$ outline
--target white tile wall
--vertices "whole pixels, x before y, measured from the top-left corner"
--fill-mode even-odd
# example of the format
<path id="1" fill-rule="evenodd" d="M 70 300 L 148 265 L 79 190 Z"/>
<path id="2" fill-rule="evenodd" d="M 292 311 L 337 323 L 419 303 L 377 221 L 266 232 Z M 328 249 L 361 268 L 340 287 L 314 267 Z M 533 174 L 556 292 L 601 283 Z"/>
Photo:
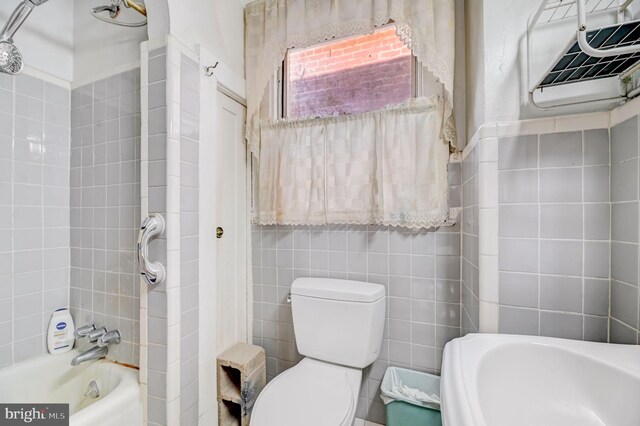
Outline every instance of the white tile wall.
<path id="1" fill-rule="evenodd" d="M 200 413 L 199 390 L 200 386 L 199 367 L 199 228 L 199 140 L 200 94 L 199 85 L 200 73 L 196 58 L 173 38 L 169 38 L 167 47 L 149 48 L 148 44 L 143 46 L 143 59 L 148 61 L 143 67 L 143 105 L 148 106 L 147 122 L 143 124 L 143 139 L 147 150 L 143 158 L 143 195 L 144 214 L 157 213 L 164 215 L 167 227 L 164 236 L 151 242 L 150 256 L 167 266 L 167 278 L 164 284 L 153 288 L 145 286 L 142 292 L 145 305 L 142 310 L 147 314 L 145 328 L 147 340 L 141 343 L 149 349 L 141 375 L 146 375 L 147 395 L 146 421 L 151 425 L 179 424 L 184 425 L 197 425 Z"/>
<path id="2" fill-rule="evenodd" d="M 180 103 L 181 129 L 180 154 L 181 200 L 180 209 L 181 231 L 180 240 L 181 262 L 180 273 L 181 299 L 181 319 L 180 390 L 181 394 L 180 409 L 180 424 L 186 426 L 198 425 L 199 409 L 198 397 L 199 379 L 198 370 L 199 354 L 199 252 L 199 199 L 200 183 L 198 178 L 199 156 L 199 130 L 200 110 L 199 69 L 198 64 L 183 54 L 180 69 Z"/>
<path id="3" fill-rule="evenodd" d="M 611 215 L 611 278 L 610 341 L 614 343 L 639 343 L 640 317 L 640 293 L 638 289 L 639 241 L 639 203 L 640 197 L 638 192 L 640 143 L 638 117 L 635 116 L 611 128 L 611 200 L 612 204 Z"/>
<path id="4" fill-rule="evenodd" d="M 462 244 L 461 269 L 461 335 L 478 332 L 480 325 L 479 311 L 480 305 L 479 292 L 480 272 L 479 268 L 480 260 L 479 232 L 480 228 L 480 211 L 479 206 L 480 200 L 479 151 L 479 145 L 476 145 L 462 161 L 462 217 L 461 240 Z"/>
<path id="5" fill-rule="evenodd" d="M 600 341 L 608 341 L 609 281 L 609 136 L 607 128 L 592 130 L 509 137 L 499 139 L 499 272 L 499 332 L 540 335 Z"/>
<path id="6" fill-rule="evenodd" d="M 139 353 L 139 278 L 135 256 L 135 246 L 140 219 L 140 69 L 133 69 L 73 90 L 71 94 L 71 271 L 71 306 L 75 321 L 80 326 L 93 321 L 96 325 L 119 330 L 122 336 L 122 343 L 109 349 L 109 357 L 122 362 L 138 365 Z"/>
<path id="7" fill-rule="evenodd" d="M 51 313 L 57 308 L 68 306 L 69 254 L 69 90 L 23 73 L 15 77 L 0 74 L 0 368 L 46 352 L 46 332 Z"/>
<path id="8" fill-rule="evenodd" d="M 147 302 L 147 340 L 140 343 L 148 348 L 146 360 L 140 363 L 145 365 L 140 370 L 147 378 L 147 406 L 146 419 L 150 425 L 167 425 L 167 412 L 168 324 L 167 293 L 165 284 L 152 289 L 147 286 L 142 290 Z M 165 103 L 157 103 L 154 108 L 147 108 L 148 122 L 143 124 L 147 141 L 146 161 L 142 165 L 146 165 L 147 175 L 143 177 L 143 190 L 148 195 L 147 210 L 144 214 L 155 213 L 166 215 L 167 197 L 166 193 L 167 177 L 166 165 L 167 155 L 167 111 L 165 98 Z M 143 104 L 148 104 L 147 97 L 152 89 L 167 92 L 159 87 L 166 86 L 167 55 L 165 47 L 151 49 L 148 53 L 148 65 L 142 68 L 147 71 L 147 77 L 142 79 L 148 84 L 143 89 Z M 167 238 L 162 236 L 150 242 L 150 257 L 167 266 Z"/>

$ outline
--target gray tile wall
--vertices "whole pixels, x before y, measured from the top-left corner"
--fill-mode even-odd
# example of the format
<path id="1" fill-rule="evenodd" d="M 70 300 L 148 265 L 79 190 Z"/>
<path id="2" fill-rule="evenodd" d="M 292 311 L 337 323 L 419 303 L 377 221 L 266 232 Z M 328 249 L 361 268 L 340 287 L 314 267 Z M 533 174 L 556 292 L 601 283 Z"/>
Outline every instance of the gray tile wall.
<path id="1" fill-rule="evenodd" d="M 461 292 L 461 334 L 474 333 L 479 331 L 479 177 L 478 172 L 479 168 L 478 149 L 477 144 L 462 162 L 462 225 Z"/>
<path id="2" fill-rule="evenodd" d="M 161 213 L 166 219 L 166 173 L 167 145 L 166 70 L 167 66 L 166 47 L 149 51 L 148 84 L 148 204 L 149 213 Z M 166 406 L 167 338 L 167 307 L 166 286 L 164 285 L 149 289 L 148 298 L 148 350 L 147 373 L 147 417 L 149 425 L 167 425 Z M 165 235 L 149 243 L 150 258 L 155 259 L 167 266 L 167 243 Z"/>
<path id="3" fill-rule="evenodd" d="M 181 236 L 180 243 L 181 263 L 180 267 L 181 337 L 181 372 L 181 399 L 180 403 L 181 417 L 180 424 L 186 426 L 198 426 L 198 393 L 199 379 L 198 375 L 199 321 L 199 288 L 199 158 L 200 93 L 198 64 L 182 54 L 180 73 L 180 113 L 181 153 L 180 222 Z"/>
<path id="4" fill-rule="evenodd" d="M 549 336 L 607 342 L 608 338 L 610 225 L 609 164 L 609 133 L 607 129 L 503 138 L 499 142 L 499 302 L 499 332 Z"/>
<path id="5" fill-rule="evenodd" d="M 69 90 L 24 74 L 14 77 L 2 74 L 0 78 L 0 368 L 46 352 L 46 333 L 51 314 L 56 308 L 68 306 L 69 246 Z"/>
<path id="6" fill-rule="evenodd" d="M 610 342 L 615 343 L 628 343 L 635 344 L 639 342 L 640 318 L 640 295 L 638 289 L 639 241 L 639 154 L 638 117 L 634 117 L 611 128 L 611 298 L 610 321 Z"/>
<path id="7" fill-rule="evenodd" d="M 254 343 L 265 347 L 267 356 L 267 374 L 269 379 L 297 363 L 301 358 L 296 349 L 290 306 L 285 302 L 292 282 L 296 277 L 315 276 L 366 281 L 383 284 L 387 290 L 387 319 L 381 356 L 373 365 L 365 369 L 357 413 L 357 417 L 384 424 L 384 406 L 379 398 L 380 382 L 388 365 L 395 365 L 422 371 L 440 372 L 442 350 L 446 342 L 460 335 L 460 226 L 415 232 L 409 230 L 375 226 L 332 225 L 321 227 L 254 226 L 252 232 L 254 299 Z M 451 206 L 460 206 L 460 164 L 450 164 Z"/>
<path id="8" fill-rule="evenodd" d="M 70 303 L 75 322 L 79 326 L 92 322 L 99 326 L 105 325 L 109 329 L 119 329 L 123 342 L 109 349 L 109 357 L 121 362 L 138 365 L 139 353 L 139 277 L 136 264 L 135 246 L 140 219 L 140 69 L 134 69 L 72 90 L 71 97 L 71 257 Z"/>

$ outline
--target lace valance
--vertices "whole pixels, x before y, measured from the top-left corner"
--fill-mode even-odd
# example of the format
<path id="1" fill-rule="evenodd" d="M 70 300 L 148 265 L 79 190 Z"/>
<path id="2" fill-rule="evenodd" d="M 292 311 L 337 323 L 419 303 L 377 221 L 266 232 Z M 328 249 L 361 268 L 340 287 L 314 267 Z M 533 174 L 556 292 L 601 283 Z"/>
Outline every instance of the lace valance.
<path id="1" fill-rule="evenodd" d="M 351 0 L 347 1 L 327 0 L 259 0 L 247 5 L 245 9 L 245 42 L 247 98 L 247 140 L 254 155 L 260 158 L 260 121 L 266 114 L 260 109 L 270 80 L 284 59 L 288 48 L 302 48 L 331 39 L 373 32 L 376 28 L 393 21 L 398 35 L 411 50 L 421 64 L 441 82 L 444 88 L 443 107 L 443 122 L 438 138 L 456 146 L 455 124 L 453 120 L 453 88 L 455 37 L 454 0 Z"/>

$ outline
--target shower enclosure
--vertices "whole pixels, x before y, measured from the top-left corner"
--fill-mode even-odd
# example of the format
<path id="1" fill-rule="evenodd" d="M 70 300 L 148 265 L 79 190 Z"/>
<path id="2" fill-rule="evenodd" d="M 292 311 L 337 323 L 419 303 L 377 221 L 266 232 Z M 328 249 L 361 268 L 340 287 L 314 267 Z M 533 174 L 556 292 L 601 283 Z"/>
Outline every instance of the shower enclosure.
<path id="1" fill-rule="evenodd" d="M 135 245 L 140 222 L 140 170 L 141 122 L 140 43 L 147 39 L 147 28 L 124 28 L 97 21 L 90 12 L 106 0 L 79 2 L 69 0 L 15 0 L 0 4 L 0 20 L 6 23 L 0 35 L 0 208 L 0 364 L 3 377 L 32 385 L 38 380 L 40 392 L 17 392 L 4 396 L 2 402 L 41 402 L 68 401 L 75 424 L 85 424 L 98 408 L 117 398 L 118 393 L 139 395 L 140 286 L 135 253 Z M 121 342 L 108 347 L 108 359 L 134 368 L 120 367 L 109 363 L 71 367 L 71 358 L 95 345 L 84 338 L 77 338 L 76 352 L 55 356 L 46 355 L 46 332 L 53 310 L 69 306 L 77 326 L 93 323 L 120 332 Z M 111 406 L 115 412 L 129 412 L 131 421 L 142 420 L 142 403 L 133 402 L 124 407 Z M 101 396 L 94 399 L 83 397 L 91 374 L 102 384 Z M 118 19 L 138 17 L 141 13 L 128 8 L 133 2 L 124 2 Z M 49 371 L 48 375 L 33 376 L 39 371 Z M 104 403 L 93 406 L 96 399 Z"/>
<path id="2" fill-rule="evenodd" d="M 85 391 L 93 389 L 82 371 L 93 371 L 98 375 L 112 370 L 92 367 L 120 364 L 137 378 L 143 424 L 214 424 L 216 420 L 215 357 L 228 345 L 248 339 L 251 325 L 251 293 L 247 281 L 247 247 L 246 198 L 236 196 L 247 189 L 247 163 L 244 142 L 244 82 L 223 60 L 195 43 L 185 44 L 168 31 L 168 3 L 154 2 L 148 17 L 143 3 L 131 0 L 58 0 L 54 1 L 14 0 L 0 3 L 0 21 L 8 23 L 0 42 L 0 127 L 0 370 L 14 378 L 17 371 L 54 369 L 65 377 L 83 376 L 68 387 L 52 376 L 50 391 L 31 395 L 34 401 L 51 396 L 72 403 L 71 414 L 87 418 Z M 109 346 L 107 361 L 92 361 L 71 367 L 73 356 L 93 348 L 89 338 L 77 338 L 74 353 L 56 358 L 46 354 L 46 331 L 52 310 L 69 306 L 77 327 L 91 324 L 120 332 L 120 343 Z M 122 388 L 131 391 L 131 374 L 122 374 L 124 386 L 113 386 L 103 396 Z M 162 218 L 166 227 L 153 229 L 148 217 Z M 215 239 L 216 227 L 224 228 L 224 238 Z M 137 256 L 138 247 L 147 255 L 147 262 Z M 172 23 L 193 20 L 178 15 Z M 74 397 L 55 392 L 69 388 Z M 38 363 L 55 359 L 49 368 Z M 21 379 L 28 383 L 34 375 L 23 375 Z"/>

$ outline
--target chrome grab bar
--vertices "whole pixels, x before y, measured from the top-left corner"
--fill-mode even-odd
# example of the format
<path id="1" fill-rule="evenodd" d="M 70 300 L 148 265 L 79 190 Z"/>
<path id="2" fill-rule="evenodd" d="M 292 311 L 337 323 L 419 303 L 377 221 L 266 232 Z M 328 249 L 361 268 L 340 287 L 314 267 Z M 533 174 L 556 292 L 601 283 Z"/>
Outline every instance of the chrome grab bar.
<path id="1" fill-rule="evenodd" d="M 138 262 L 141 274 L 147 283 L 152 286 L 161 285 L 165 280 L 166 274 L 165 267 L 159 262 L 151 262 L 148 257 L 148 248 L 150 240 L 157 237 L 163 233 L 165 229 L 165 223 L 163 217 L 158 214 L 150 214 L 143 222 L 139 234 L 137 246 Z"/>

